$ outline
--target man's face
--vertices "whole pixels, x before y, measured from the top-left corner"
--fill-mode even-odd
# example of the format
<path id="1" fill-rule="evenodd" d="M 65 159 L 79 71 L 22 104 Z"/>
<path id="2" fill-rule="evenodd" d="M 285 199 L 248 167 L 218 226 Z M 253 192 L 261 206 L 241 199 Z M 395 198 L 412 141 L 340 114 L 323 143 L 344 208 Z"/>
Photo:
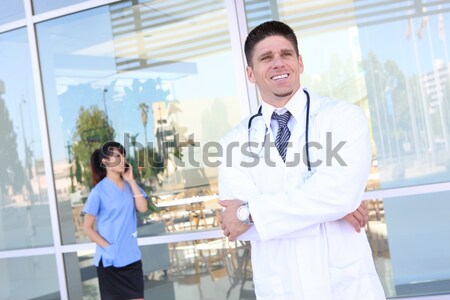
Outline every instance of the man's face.
<path id="1" fill-rule="evenodd" d="M 280 107 L 285 105 L 296 91 L 300 88 L 300 76 L 303 72 L 303 64 L 301 56 L 297 56 L 295 49 L 291 42 L 282 36 L 269 36 L 256 44 L 253 51 L 252 62 L 252 66 L 247 66 L 247 75 L 250 81 L 257 85 L 264 101 L 276 107 Z"/>

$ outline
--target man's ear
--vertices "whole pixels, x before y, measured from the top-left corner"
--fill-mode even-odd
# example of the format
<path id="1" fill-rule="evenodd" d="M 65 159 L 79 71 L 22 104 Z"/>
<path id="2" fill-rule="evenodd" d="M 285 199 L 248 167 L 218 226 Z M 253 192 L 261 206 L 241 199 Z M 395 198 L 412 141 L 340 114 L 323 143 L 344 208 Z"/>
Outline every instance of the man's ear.
<path id="1" fill-rule="evenodd" d="M 299 73 L 302 74 L 304 70 L 304 65 L 302 60 L 302 56 L 300 55 L 298 55 L 298 59 L 299 67 L 300 67 L 299 69 Z"/>
<path id="2" fill-rule="evenodd" d="M 253 83 L 257 82 L 256 81 L 255 77 L 254 76 L 253 70 L 251 66 L 247 66 L 246 68 L 246 72 L 248 80 Z"/>

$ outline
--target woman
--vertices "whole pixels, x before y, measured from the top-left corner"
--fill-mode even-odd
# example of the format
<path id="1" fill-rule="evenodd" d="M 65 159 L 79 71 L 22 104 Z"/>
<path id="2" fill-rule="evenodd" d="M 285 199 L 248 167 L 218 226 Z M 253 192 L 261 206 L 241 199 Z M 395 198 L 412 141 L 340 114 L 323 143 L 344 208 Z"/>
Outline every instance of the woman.
<path id="1" fill-rule="evenodd" d="M 147 195 L 136 183 L 133 177 L 132 168 L 125 160 L 125 151 L 122 145 L 116 142 L 107 142 L 100 148 L 95 150 L 91 155 L 90 163 L 91 167 L 93 188 L 90 193 L 84 208 L 84 231 L 91 240 L 97 244 L 94 260 L 97 269 L 100 291 L 102 299 L 143 299 L 143 274 L 140 250 L 137 243 L 137 222 L 136 211 L 143 212 L 147 211 Z"/>

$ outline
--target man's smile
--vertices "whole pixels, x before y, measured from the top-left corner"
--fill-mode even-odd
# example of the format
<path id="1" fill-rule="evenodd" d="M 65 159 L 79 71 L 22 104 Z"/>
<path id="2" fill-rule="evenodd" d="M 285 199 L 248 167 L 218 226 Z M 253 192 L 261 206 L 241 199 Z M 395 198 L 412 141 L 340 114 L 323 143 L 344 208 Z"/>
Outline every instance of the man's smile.
<path id="1" fill-rule="evenodd" d="M 271 79 L 276 81 L 277 80 L 283 79 L 288 77 L 290 75 L 287 73 L 283 74 L 276 75 L 271 77 Z"/>

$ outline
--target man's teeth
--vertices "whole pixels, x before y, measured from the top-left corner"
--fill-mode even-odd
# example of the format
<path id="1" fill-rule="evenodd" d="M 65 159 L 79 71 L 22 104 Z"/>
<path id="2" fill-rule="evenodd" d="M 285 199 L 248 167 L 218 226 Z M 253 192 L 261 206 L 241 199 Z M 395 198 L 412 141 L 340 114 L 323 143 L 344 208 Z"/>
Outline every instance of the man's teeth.
<path id="1" fill-rule="evenodd" d="M 288 76 L 288 74 L 280 74 L 282 75 L 278 75 L 271 78 L 274 80 L 279 80 L 277 79 L 287 78 Z"/>

